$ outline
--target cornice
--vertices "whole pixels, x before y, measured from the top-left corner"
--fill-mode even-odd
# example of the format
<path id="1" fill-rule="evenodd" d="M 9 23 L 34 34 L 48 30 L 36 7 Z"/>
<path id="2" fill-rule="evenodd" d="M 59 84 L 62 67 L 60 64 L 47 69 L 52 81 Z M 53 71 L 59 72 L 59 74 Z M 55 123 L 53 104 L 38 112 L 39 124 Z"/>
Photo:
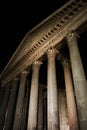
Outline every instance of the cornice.
<path id="1" fill-rule="evenodd" d="M 73 30 L 75 30 L 82 24 L 86 21 L 87 21 L 87 6 L 85 6 L 83 7 L 82 5 L 77 8 L 79 9 L 74 10 L 74 8 L 73 8 L 64 15 L 63 14 L 60 20 L 56 19 L 55 20 L 54 25 L 50 26 L 49 30 L 48 28 L 44 33 L 41 33 L 44 35 L 35 35 L 38 37 L 35 43 L 34 41 L 31 45 L 26 43 L 29 43 L 27 42 L 22 42 L 19 46 L 16 52 L 13 57 L 10 61 L 7 67 L 8 68 L 9 66 L 10 68 L 8 72 L 8 69 L 5 70 L 1 75 L 2 84 L 4 85 L 9 81 L 11 80 L 25 69 L 30 66 L 31 66 L 32 63 L 37 60 L 44 55 L 47 51 L 49 49 L 59 44 L 65 38 L 67 34 Z M 29 38 L 31 38 L 30 42 L 31 41 L 35 34 L 33 33 L 34 29 L 27 34 L 27 38 L 31 37 Z M 22 52 L 26 51 L 25 52 L 22 57 L 17 60 L 18 59 L 14 56 L 17 55 L 18 53 L 21 54 Z M 24 41 L 28 41 L 30 40 L 29 39 L 27 40 L 24 37 Z M 74 6 L 78 6 L 79 5 L 79 1 L 78 3 Z M 11 67 L 10 67 L 10 63 L 13 63 Z M 57 15 L 56 13 L 55 15 Z M 26 49 L 27 47 L 27 51 Z M 21 48 L 23 49 L 20 49 Z M 25 47 L 25 50 L 24 49 Z"/>

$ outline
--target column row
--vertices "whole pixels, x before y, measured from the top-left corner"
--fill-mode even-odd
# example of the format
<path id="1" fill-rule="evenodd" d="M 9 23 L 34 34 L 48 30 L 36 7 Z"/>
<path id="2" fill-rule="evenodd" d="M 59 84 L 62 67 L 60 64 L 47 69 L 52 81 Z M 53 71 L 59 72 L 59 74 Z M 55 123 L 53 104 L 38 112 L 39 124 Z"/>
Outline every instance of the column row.
<path id="1" fill-rule="evenodd" d="M 77 35 L 74 33 L 69 33 L 67 36 L 67 40 L 70 56 L 72 74 L 73 78 L 74 86 L 73 86 L 71 74 L 69 67 L 66 61 L 63 61 L 62 63 L 64 71 L 65 81 L 66 96 L 67 100 L 67 105 L 69 121 L 70 129 L 73 130 L 79 130 L 79 125 L 81 130 L 86 130 L 87 126 L 87 111 L 86 113 L 87 107 L 87 95 L 86 97 L 87 89 L 87 84 L 84 71 L 82 64 L 80 55 L 77 43 Z M 29 72 L 27 71 L 23 71 L 25 72 L 21 73 L 20 82 L 19 82 L 17 77 L 14 79 L 12 85 L 13 85 L 10 93 L 10 99 L 9 96 L 9 92 L 8 90 L 3 99 L 4 101 L 0 110 L 0 117 L 6 112 L 5 118 L 4 129 L 9 130 L 11 129 L 11 126 L 13 126 L 13 130 L 22 130 L 21 125 L 22 127 L 21 121 L 25 119 L 22 114 L 24 106 L 24 99 L 26 87 L 26 80 Z M 59 130 L 58 112 L 58 96 L 57 89 L 56 72 L 56 68 L 55 59 L 58 52 L 56 49 L 52 48 L 47 51 L 48 62 L 47 83 L 47 124 L 48 130 Z M 38 105 L 38 95 L 39 79 L 39 75 L 40 65 L 43 63 L 40 61 L 35 61 L 32 65 L 32 74 L 31 87 L 29 99 L 29 100 L 26 101 L 29 102 L 28 107 L 28 113 L 27 130 L 35 130 L 37 129 L 37 125 Z M 38 129 L 43 129 L 41 128 L 43 127 L 38 124 Z M 9 97 L 9 100 L 8 105 L 4 102 L 8 100 Z M 42 126 L 42 121 L 38 119 L 38 120 Z M 3 108 L 4 107 L 5 112 L 2 112 Z M 19 91 L 18 88 L 18 83 L 21 83 L 19 85 Z M 40 103 L 43 100 L 39 100 Z M 38 116 L 42 117 L 42 114 Z M 17 94 L 17 90 L 18 92 L 18 97 Z M 14 119 L 13 121 L 13 117 L 14 115 Z M 4 121 L 0 122 L 3 123 L 3 122 Z M 16 105 L 16 110 L 15 108 Z M 40 111 L 43 109 L 39 110 Z M 78 122 L 79 119 L 79 123 Z"/>

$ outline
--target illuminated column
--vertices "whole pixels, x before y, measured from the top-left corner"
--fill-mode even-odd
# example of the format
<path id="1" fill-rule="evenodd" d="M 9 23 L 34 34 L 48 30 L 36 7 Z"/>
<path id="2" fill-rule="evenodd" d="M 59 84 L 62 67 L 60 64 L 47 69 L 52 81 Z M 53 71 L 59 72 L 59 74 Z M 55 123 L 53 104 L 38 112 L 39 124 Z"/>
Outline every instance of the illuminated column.
<path id="1" fill-rule="evenodd" d="M 70 66 L 67 60 L 64 60 L 62 63 L 64 71 L 65 81 L 65 86 L 66 94 L 67 102 L 68 116 L 70 128 L 70 130 L 79 130 L 78 123 L 77 113 L 76 108 L 75 99 L 74 94 L 72 81 L 71 77 Z"/>
<path id="2" fill-rule="evenodd" d="M 38 97 L 38 89 L 39 75 L 39 71 L 40 65 L 43 63 L 39 61 L 37 61 L 33 63 L 33 67 L 32 80 L 31 85 L 30 100 L 29 106 L 28 121 L 27 130 L 36 130 L 37 122 L 37 111 Z"/>
<path id="3" fill-rule="evenodd" d="M 43 101 L 44 103 L 43 96 L 43 87 L 41 85 L 39 88 L 39 101 L 38 114 L 38 130 L 43 130 Z"/>
<path id="4" fill-rule="evenodd" d="M 77 34 L 73 33 L 69 33 L 67 36 L 67 40 L 69 49 L 71 64 L 73 77 L 75 90 L 76 99 L 78 111 L 79 118 L 80 128 L 82 130 L 86 130 L 87 128 L 87 83 L 84 71 L 82 64 L 82 63 L 78 47 L 77 42 L 77 36 L 78 38 Z"/>
<path id="5" fill-rule="evenodd" d="M 17 102 L 16 107 L 15 115 L 13 127 L 13 130 L 20 130 L 21 124 L 22 113 L 24 98 L 25 90 L 25 86 L 26 80 L 28 73 L 27 71 L 23 71 L 21 74 L 20 84 L 19 89 Z"/>
<path id="6" fill-rule="evenodd" d="M 27 117 L 28 107 L 29 101 L 28 103 L 29 99 L 30 91 L 29 79 L 27 79 L 26 84 L 26 89 L 24 102 L 23 107 L 24 105 L 23 110 L 22 118 L 21 125 L 21 130 L 26 130 L 27 124 Z"/>
<path id="7" fill-rule="evenodd" d="M 4 125 L 5 117 L 7 107 L 10 93 L 10 84 L 7 84 L 9 85 L 4 88 L 5 89 L 5 93 L 4 94 L 2 103 L 0 109 L 0 130 L 2 130 Z"/>
<path id="8" fill-rule="evenodd" d="M 58 130 L 58 106 L 57 102 L 58 104 L 57 95 L 57 87 L 56 76 L 56 72 L 55 59 L 57 52 L 57 50 L 55 49 L 50 49 L 50 51 L 49 49 L 47 53 L 48 59 L 48 72 L 47 87 L 47 102 L 48 108 L 47 106 L 48 121 L 48 130 Z"/>
<path id="9" fill-rule="evenodd" d="M 15 107 L 16 103 L 17 95 L 18 85 L 18 81 L 19 81 L 17 77 L 15 78 L 14 78 L 12 83 L 11 94 L 10 95 L 8 104 L 6 114 L 4 128 L 4 130 L 10 130 L 11 129 L 13 120 Z"/>
<path id="10" fill-rule="evenodd" d="M 71 130 L 69 124 L 67 111 L 66 98 L 65 90 L 63 89 L 58 89 L 58 97 L 59 103 L 58 101 L 59 106 L 58 104 L 59 108 L 59 118 L 60 126 L 60 130 Z"/>

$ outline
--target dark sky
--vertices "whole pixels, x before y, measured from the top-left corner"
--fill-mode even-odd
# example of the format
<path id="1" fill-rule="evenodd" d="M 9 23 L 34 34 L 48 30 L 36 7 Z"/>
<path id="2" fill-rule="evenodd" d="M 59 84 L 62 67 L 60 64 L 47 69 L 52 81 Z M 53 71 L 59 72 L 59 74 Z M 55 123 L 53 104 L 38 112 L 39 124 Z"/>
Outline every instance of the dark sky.
<path id="1" fill-rule="evenodd" d="M 31 0 L 27 1 L 25 0 L 19 1 L 14 0 L 10 1 L 9 0 L 7 1 L 3 1 L 3 3 L 1 3 L 1 9 L 0 14 L 1 12 L 0 19 L 0 30 L 1 34 L 0 39 L 1 37 L 0 48 L 0 73 L 4 68 L 13 54 L 14 52 L 17 48 L 23 38 L 27 32 L 31 29 L 41 21 L 48 16 L 58 8 L 68 1 L 70 0 Z M 81 45 L 80 50 L 83 52 L 82 57 L 84 57 L 84 55 L 87 55 L 86 52 L 86 47 L 84 52 L 84 47 L 83 49 Z M 85 40 L 85 44 L 87 44 L 87 33 L 84 35 L 86 35 L 85 38 L 83 37 Z M 87 61 L 86 59 L 84 63 L 84 65 L 86 69 Z M 80 38 L 80 42 L 84 40 Z M 85 59 L 87 58 L 82 58 Z"/>

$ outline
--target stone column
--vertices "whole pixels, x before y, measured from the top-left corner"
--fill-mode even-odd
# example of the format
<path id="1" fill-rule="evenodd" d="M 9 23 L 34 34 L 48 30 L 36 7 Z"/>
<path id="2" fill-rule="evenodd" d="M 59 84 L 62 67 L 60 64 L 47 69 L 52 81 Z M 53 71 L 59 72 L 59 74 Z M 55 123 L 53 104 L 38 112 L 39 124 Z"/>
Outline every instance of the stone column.
<path id="1" fill-rule="evenodd" d="M 80 128 L 82 130 L 86 130 L 87 128 L 87 83 L 83 67 L 79 51 L 77 43 L 77 36 L 78 38 L 77 34 L 73 33 L 69 33 L 67 36 L 67 41 L 69 49 L 71 63 L 73 78 L 75 90 L 76 99 L 78 111 L 79 118 Z"/>
<path id="2" fill-rule="evenodd" d="M 4 91 L 5 91 L 3 87 L 0 87 L 0 108 L 1 110 L 1 106 L 3 99 L 4 95 Z"/>
<path id="3" fill-rule="evenodd" d="M 1 107 L 1 106 L 4 94 L 4 88 L 2 87 L 0 87 L 0 109 Z"/>
<path id="4" fill-rule="evenodd" d="M 47 92 L 45 92 L 44 95 L 44 130 L 47 130 Z"/>
<path id="5" fill-rule="evenodd" d="M 4 94 L 2 103 L 0 109 L 0 130 L 2 130 L 4 126 L 5 117 L 8 103 L 10 92 L 10 84 L 9 84 L 3 89 L 5 89 L 5 93 Z"/>
<path id="6" fill-rule="evenodd" d="M 27 130 L 36 130 L 37 124 L 37 111 L 38 97 L 38 89 L 39 75 L 39 70 L 41 64 L 43 64 L 39 61 L 35 61 L 33 64 L 33 70 L 32 77 L 31 86 L 30 97 L 29 108 L 28 117 L 28 121 Z"/>
<path id="7" fill-rule="evenodd" d="M 41 85 L 39 88 L 39 101 L 38 114 L 38 130 L 43 130 L 43 104 L 44 102 L 43 97 L 44 99 L 43 94 L 43 87 Z"/>
<path id="8" fill-rule="evenodd" d="M 15 108 L 17 97 L 18 83 L 19 79 L 17 77 L 15 78 L 14 78 L 12 83 L 11 94 L 10 95 L 8 104 L 5 118 L 4 130 L 10 130 L 12 127 L 13 120 Z"/>
<path id="9" fill-rule="evenodd" d="M 55 57 L 57 53 L 57 50 L 55 49 L 50 49 L 50 51 L 49 49 L 47 53 L 48 59 L 48 72 L 47 87 L 47 107 L 48 111 L 47 109 L 48 119 L 47 118 L 48 122 L 48 130 L 58 130 L 58 106 L 57 102 L 58 104 L 57 95 L 57 89 L 56 74 L 56 70 L 55 61 Z"/>
<path id="10" fill-rule="evenodd" d="M 21 76 L 19 89 L 17 102 L 16 107 L 15 115 L 13 127 L 13 130 L 20 130 L 21 126 L 21 120 L 23 107 L 24 97 L 25 92 L 25 88 L 26 80 L 28 73 L 29 72 L 25 71 L 21 73 Z"/>
<path id="11" fill-rule="evenodd" d="M 64 60 L 62 63 L 64 71 L 65 81 L 65 87 L 66 93 L 67 105 L 68 113 L 68 117 L 70 128 L 70 130 L 79 130 L 78 123 L 77 113 L 75 101 L 74 93 L 72 81 L 70 69 L 70 66 L 67 60 Z"/>
<path id="12" fill-rule="evenodd" d="M 68 119 L 68 117 L 67 114 L 68 116 L 67 112 L 67 108 L 66 99 L 65 90 L 63 89 L 58 89 L 58 97 L 59 103 L 58 101 L 59 107 L 59 118 L 60 126 L 60 130 L 71 130 L 69 124 Z"/>
<path id="13" fill-rule="evenodd" d="M 23 107 L 24 105 L 23 110 L 22 118 L 21 125 L 21 130 L 27 130 L 27 118 L 28 110 L 28 106 L 29 102 L 28 104 L 30 91 L 30 86 L 28 80 L 30 79 L 27 79 L 26 86 L 26 90 L 24 102 Z"/>

